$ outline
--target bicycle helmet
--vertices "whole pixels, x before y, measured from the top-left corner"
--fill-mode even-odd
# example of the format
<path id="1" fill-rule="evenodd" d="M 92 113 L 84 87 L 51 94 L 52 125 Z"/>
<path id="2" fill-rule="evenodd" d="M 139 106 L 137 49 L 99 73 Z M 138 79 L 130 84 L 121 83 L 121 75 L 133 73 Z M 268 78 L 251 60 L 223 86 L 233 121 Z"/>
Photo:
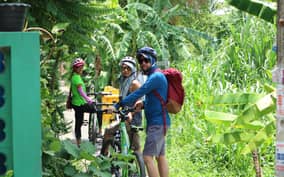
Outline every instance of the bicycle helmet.
<path id="1" fill-rule="evenodd" d="M 145 47 L 138 49 L 136 57 L 137 57 L 138 61 L 141 60 L 142 55 L 146 60 L 150 61 L 151 65 L 151 67 L 149 69 L 145 70 L 143 70 L 143 73 L 146 74 L 153 72 L 157 67 L 156 62 L 157 58 L 157 54 L 155 50 L 153 48 L 149 47 L 145 46 L 147 47 Z"/>
<path id="2" fill-rule="evenodd" d="M 146 46 L 147 47 L 143 47 L 139 49 L 138 48 L 137 55 L 136 54 L 138 60 L 143 54 L 144 58 L 152 60 L 150 59 L 152 58 L 153 60 L 153 57 L 155 61 L 152 62 L 151 60 L 152 65 L 154 62 L 156 62 L 157 58 L 157 53 L 153 48 Z M 150 56 L 152 57 L 149 57 Z"/>
<path id="3" fill-rule="evenodd" d="M 122 58 L 120 62 L 120 66 L 122 66 L 124 64 L 130 67 L 132 71 L 132 72 L 136 72 L 136 62 L 134 58 L 129 56 L 125 56 L 127 57 Z"/>
<path id="4" fill-rule="evenodd" d="M 85 62 L 84 61 L 84 60 L 80 58 L 76 58 L 73 62 L 72 66 L 73 64 L 73 67 L 78 67 L 83 66 Z"/>

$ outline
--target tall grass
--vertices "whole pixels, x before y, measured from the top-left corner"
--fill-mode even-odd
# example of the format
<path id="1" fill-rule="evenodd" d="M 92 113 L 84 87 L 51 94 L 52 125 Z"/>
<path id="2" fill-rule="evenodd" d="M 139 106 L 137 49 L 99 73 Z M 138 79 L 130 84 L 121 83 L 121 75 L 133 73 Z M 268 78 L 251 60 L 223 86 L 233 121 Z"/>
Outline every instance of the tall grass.
<path id="1" fill-rule="evenodd" d="M 266 83 L 271 83 L 271 76 L 270 71 L 274 66 L 276 62 L 276 55 L 271 51 L 274 40 L 276 31 L 275 27 L 265 22 L 255 18 L 246 16 L 233 15 L 224 20 L 226 35 L 221 39 L 217 48 L 208 49 L 212 52 L 206 55 L 196 56 L 175 65 L 183 72 L 186 95 L 185 103 L 182 112 L 172 117 L 172 125 L 168 140 L 168 155 L 171 177 L 204 177 L 216 177 L 221 176 L 232 177 L 243 176 L 241 177 L 255 176 L 252 160 L 251 156 L 245 156 L 240 153 L 241 147 L 235 144 L 228 146 L 220 144 L 212 144 L 210 141 L 210 135 L 222 131 L 222 125 L 217 126 L 210 123 L 205 120 L 203 115 L 207 105 L 203 104 L 202 100 L 209 96 L 227 93 L 246 92 L 262 92 L 262 85 Z M 274 176 L 274 147 L 273 142 L 269 142 L 260 147 L 262 168 L 264 176 Z"/>

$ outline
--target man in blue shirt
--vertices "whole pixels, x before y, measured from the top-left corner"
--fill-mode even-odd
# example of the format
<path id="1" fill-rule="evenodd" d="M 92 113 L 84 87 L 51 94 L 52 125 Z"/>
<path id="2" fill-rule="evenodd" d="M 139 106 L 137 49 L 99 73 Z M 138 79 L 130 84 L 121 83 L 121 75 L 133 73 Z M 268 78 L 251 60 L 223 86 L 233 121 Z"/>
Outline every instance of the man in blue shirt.
<path id="1" fill-rule="evenodd" d="M 136 108 L 138 109 L 144 107 L 146 120 L 147 124 L 146 131 L 146 138 L 144 147 L 143 154 L 144 161 L 146 165 L 149 177 L 168 177 L 169 173 L 168 164 L 165 155 L 165 137 L 167 128 L 169 128 L 170 124 L 170 119 L 167 110 L 163 108 L 161 103 L 158 97 L 154 93 L 154 91 L 157 91 L 163 100 L 167 100 L 168 85 L 167 80 L 163 73 L 159 72 L 156 62 L 157 58 L 157 54 L 155 50 L 149 47 L 143 47 L 137 51 L 137 59 L 144 74 L 146 74 L 148 77 L 145 83 L 138 89 L 130 94 L 126 97 L 119 103 L 114 106 L 117 110 L 120 106 L 131 105 L 136 102 Z M 145 95 L 145 101 L 136 101 L 144 95 Z M 157 167 L 155 164 L 154 157 L 157 161 Z"/>

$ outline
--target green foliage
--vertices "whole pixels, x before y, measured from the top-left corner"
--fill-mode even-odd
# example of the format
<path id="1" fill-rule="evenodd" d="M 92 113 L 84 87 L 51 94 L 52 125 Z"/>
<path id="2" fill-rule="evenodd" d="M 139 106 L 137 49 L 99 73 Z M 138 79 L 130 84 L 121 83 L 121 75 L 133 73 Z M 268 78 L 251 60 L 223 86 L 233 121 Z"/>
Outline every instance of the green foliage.
<path id="1" fill-rule="evenodd" d="M 107 15 L 111 13 L 119 13 L 115 11 L 117 4 L 111 1 L 107 1 L 103 3 L 97 2 L 90 0 L 81 0 L 71 1 L 67 0 L 59 1 L 54 0 L 48 1 L 27 0 L 23 2 L 31 4 L 30 14 L 29 21 L 29 26 L 38 26 L 38 25 L 47 29 L 51 29 L 55 23 L 68 23 L 70 24 L 63 38 L 67 45 L 69 45 L 72 52 L 79 52 L 80 54 L 80 49 L 86 46 L 91 46 L 92 42 L 91 38 L 93 35 L 93 31 L 97 28 L 99 28 L 103 25 L 109 23 L 109 20 L 116 20 L 113 15 L 113 18 L 108 20 Z"/>
<path id="2" fill-rule="evenodd" d="M 60 134 L 70 131 L 63 118 L 64 103 L 67 95 L 59 90 L 61 78 L 67 79 L 69 75 L 70 64 L 74 57 L 83 57 L 87 64 L 85 73 L 87 85 L 94 87 L 96 91 L 102 89 L 104 85 L 113 83 L 119 70 L 118 65 L 119 59 L 126 55 L 135 56 L 136 49 L 145 45 L 150 45 L 158 51 L 160 60 L 170 60 L 172 67 L 177 67 L 183 72 L 186 91 L 186 100 L 182 112 L 177 115 L 172 115 L 172 128 L 169 134 L 167 155 L 170 166 L 170 173 L 172 177 L 189 176 L 241 176 L 246 177 L 255 175 L 251 158 L 241 154 L 257 147 L 261 153 L 264 176 L 274 176 L 274 148 L 272 135 L 275 129 L 270 113 L 273 109 L 274 102 L 268 97 L 262 97 L 265 89 L 261 86 L 267 83 L 271 84 L 271 75 L 270 71 L 275 64 L 276 56 L 271 50 L 275 35 L 276 27 L 266 22 L 245 14 L 231 13 L 221 16 L 212 15 L 207 3 L 201 2 L 196 9 L 194 4 L 187 1 L 168 1 L 158 0 L 148 1 L 144 0 L 138 1 L 131 0 L 125 1 L 108 0 L 104 1 L 78 0 L 74 1 L 66 0 L 60 1 L 52 0 L 48 1 L 22 0 L 32 5 L 28 19 L 28 27 L 40 26 L 48 30 L 54 36 L 54 40 L 41 38 L 41 78 L 43 146 L 43 176 L 110 176 L 108 169 L 112 159 L 94 156 L 94 147 L 86 142 L 79 150 L 70 140 L 62 142 L 57 138 Z M 212 137 L 218 134 L 222 135 L 224 144 L 211 144 Z M 99 76 L 95 76 L 97 68 L 95 59 L 101 58 L 102 69 Z M 268 105 L 256 101 L 263 98 L 269 100 Z M 65 65 L 65 73 L 58 72 L 60 65 Z M 205 102 L 218 103 L 214 109 Z M 247 143 L 228 144 L 237 140 L 242 140 Z M 249 11 L 256 14 L 256 8 L 249 6 Z M 117 164 L 126 165 L 118 160 Z"/>
<path id="3" fill-rule="evenodd" d="M 274 132 L 275 128 L 275 121 L 271 113 L 274 113 L 276 107 L 275 102 L 276 98 L 274 96 L 274 91 L 273 93 L 260 97 L 261 95 L 258 96 L 260 98 L 256 99 L 254 98 L 252 102 L 248 99 L 248 94 L 241 95 L 240 93 L 220 96 L 215 97 L 210 101 L 205 104 L 214 105 L 221 105 L 225 106 L 240 105 L 244 105 L 244 108 L 236 108 L 238 112 L 241 112 L 237 115 L 231 115 L 228 113 L 210 111 L 205 113 L 205 119 L 215 122 L 218 121 L 218 123 L 229 122 L 231 124 L 222 124 L 226 126 L 222 134 L 212 135 L 213 142 L 216 143 L 226 144 L 239 143 L 245 143 L 246 145 L 242 151 L 244 153 L 250 153 L 258 147 L 263 143 L 273 137 Z M 254 93 L 252 97 L 256 96 Z M 274 97 L 274 99 L 271 98 Z"/>
<path id="4" fill-rule="evenodd" d="M 258 17 L 267 21 L 271 23 L 275 23 L 276 19 L 276 15 L 277 13 L 275 4 L 274 6 L 269 6 L 268 3 L 263 2 L 259 1 L 245 0 L 227 0 L 229 4 L 237 8 L 242 11 L 246 12 L 250 14 Z"/>
<path id="5" fill-rule="evenodd" d="M 211 43 L 213 38 L 209 35 L 205 33 L 200 32 L 191 28 L 188 28 L 171 24 L 171 20 L 175 17 L 181 15 L 181 14 L 185 16 L 186 12 L 178 6 L 173 6 L 170 4 L 163 4 L 168 5 L 168 9 L 163 9 L 163 11 L 160 11 L 161 7 L 154 4 L 153 7 L 142 3 L 131 3 L 126 6 L 128 9 L 129 23 L 133 31 L 137 32 L 134 36 L 137 40 L 135 41 L 135 45 L 138 48 L 148 45 L 156 49 L 161 60 L 179 60 L 186 59 L 190 57 L 190 55 L 187 50 L 191 43 L 196 49 L 202 48 L 199 38 L 207 39 Z M 189 16 L 190 14 L 186 15 Z"/>
<path id="6" fill-rule="evenodd" d="M 13 177 L 13 171 L 12 170 L 8 170 L 4 176 L 5 177 Z"/>
<path id="7" fill-rule="evenodd" d="M 181 113 L 172 117 L 172 124 L 167 154 L 170 166 L 170 174 L 174 176 L 187 176 L 187 174 L 194 176 L 255 176 L 253 164 L 250 156 L 242 155 L 242 153 L 248 153 L 256 145 L 259 150 L 261 158 L 261 163 L 264 176 L 274 176 L 274 134 L 275 130 L 274 119 L 271 115 L 264 116 L 259 120 L 255 117 L 250 118 L 250 125 L 245 121 L 236 122 L 240 114 L 240 121 L 248 113 L 266 114 L 268 110 L 273 113 L 275 109 L 274 100 L 269 97 L 264 97 L 265 90 L 269 93 L 274 91 L 271 87 L 267 87 L 266 84 L 271 84 L 271 75 L 270 71 L 274 66 L 276 62 L 276 55 L 271 51 L 275 35 L 275 27 L 265 22 L 249 16 L 241 16 L 238 14 L 232 13 L 217 19 L 219 21 L 211 21 L 216 27 L 212 24 L 210 30 L 222 28 L 222 31 L 215 31 L 220 37 L 216 48 L 200 56 L 195 56 L 190 60 L 183 61 L 182 63 L 172 63 L 172 67 L 177 67 L 182 71 L 184 78 L 184 85 L 186 93 L 185 105 Z M 226 141 L 236 142 L 236 139 L 245 137 L 238 132 L 245 132 L 247 137 L 245 143 L 235 143 L 231 144 L 219 143 L 212 143 L 212 137 L 219 135 L 223 135 L 223 141 L 227 131 Z M 273 109 L 264 109 L 266 104 L 259 104 L 262 111 L 259 112 L 255 102 L 261 98 L 269 100 L 267 108 Z M 243 123 L 247 123 L 242 128 L 235 126 Z M 215 107 L 205 104 L 206 102 L 214 103 Z M 204 118 L 210 113 L 210 120 Z M 258 103 L 266 103 L 266 101 L 262 101 Z M 245 112 L 246 109 L 253 112 Z M 244 103 L 249 103 L 246 107 Z M 238 102 L 242 104 L 233 104 Z M 204 22 L 200 19 L 200 23 Z M 259 25 L 256 29 L 255 25 Z M 254 137 L 249 140 L 252 135 Z"/>
<path id="8" fill-rule="evenodd" d="M 44 150 L 43 156 L 44 168 L 44 176 L 56 176 L 60 177 L 67 176 L 84 176 L 89 177 L 93 176 L 100 177 L 110 177 L 111 175 L 109 171 L 111 165 L 110 160 L 105 157 L 95 157 L 94 155 L 96 150 L 92 143 L 88 142 L 82 142 L 80 149 L 74 144 L 70 140 L 66 140 L 60 143 L 57 143 L 56 148 L 51 148 L 51 145 L 49 150 Z"/>

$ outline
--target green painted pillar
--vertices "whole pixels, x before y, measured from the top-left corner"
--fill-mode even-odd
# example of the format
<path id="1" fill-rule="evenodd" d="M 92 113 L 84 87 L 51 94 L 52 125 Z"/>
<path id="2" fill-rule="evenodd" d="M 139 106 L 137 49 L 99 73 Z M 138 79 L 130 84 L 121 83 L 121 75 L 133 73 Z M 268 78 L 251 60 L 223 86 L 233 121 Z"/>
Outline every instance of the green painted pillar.
<path id="1" fill-rule="evenodd" d="M 14 174 L 14 177 L 41 177 L 41 142 L 40 97 L 40 65 L 39 34 L 30 32 L 0 32 L 0 176 L 4 176 L 7 170 L 13 170 Z"/>

